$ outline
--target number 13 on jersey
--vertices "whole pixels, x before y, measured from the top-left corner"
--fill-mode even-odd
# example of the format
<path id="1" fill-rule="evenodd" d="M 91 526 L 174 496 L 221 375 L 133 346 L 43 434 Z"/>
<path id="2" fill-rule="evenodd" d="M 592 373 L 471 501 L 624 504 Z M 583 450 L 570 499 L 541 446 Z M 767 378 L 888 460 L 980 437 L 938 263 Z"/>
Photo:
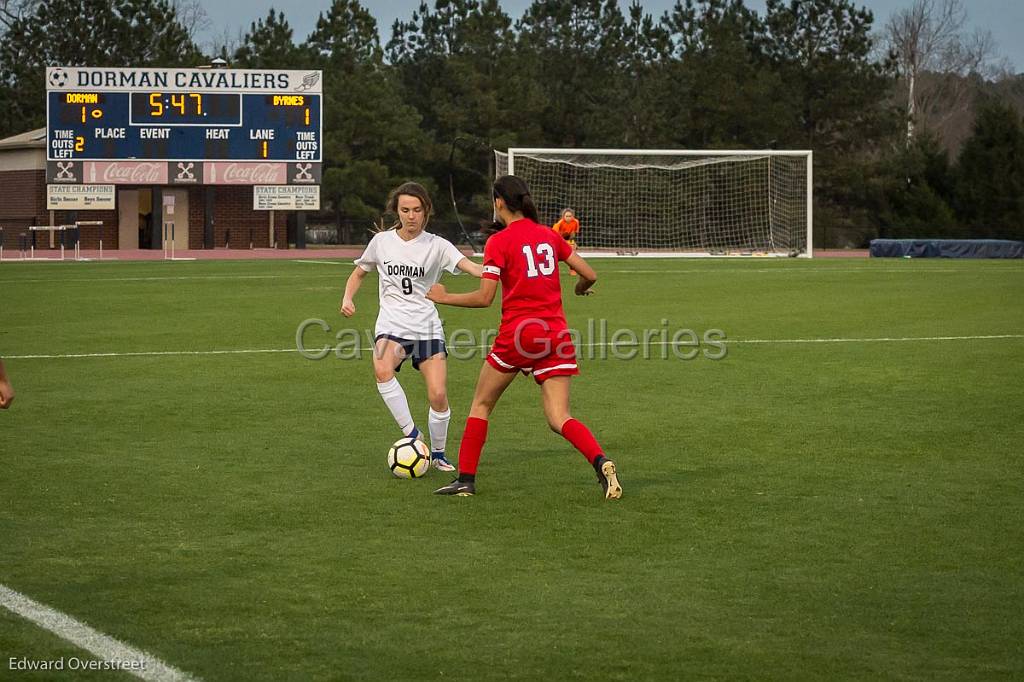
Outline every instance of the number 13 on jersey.
<path id="1" fill-rule="evenodd" d="M 550 244 L 542 243 L 535 247 L 536 256 L 534 252 L 534 248 L 529 245 L 523 245 L 522 250 L 527 263 L 527 277 L 532 278 L 542 275 L 547 276 L 552 274 L 556 268 L 556 262 L 553 248 Z"/>

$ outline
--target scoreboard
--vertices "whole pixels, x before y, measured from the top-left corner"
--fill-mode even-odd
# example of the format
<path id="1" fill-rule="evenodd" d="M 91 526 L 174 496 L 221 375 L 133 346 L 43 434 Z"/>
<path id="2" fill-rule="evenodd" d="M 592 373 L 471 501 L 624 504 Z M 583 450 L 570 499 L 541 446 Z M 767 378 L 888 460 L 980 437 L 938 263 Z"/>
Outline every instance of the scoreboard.
<path id="1" fill-rule="evenodd" d="M 68 162 L 162 162 L 201 165 L 211 162 L 239 162 L 243 164 L 299 164 L 307 177 L 312 177 L 310 169 L 315 166 L 317 181 L 322 154 L 322 72 L 313 71 L 209 69 L 126 69 L 83 67 L 51 67 L 46 70 L 47 95 L 47 164 L 68 176 L 55 181 L 84 182 L 69 179 Z"/>

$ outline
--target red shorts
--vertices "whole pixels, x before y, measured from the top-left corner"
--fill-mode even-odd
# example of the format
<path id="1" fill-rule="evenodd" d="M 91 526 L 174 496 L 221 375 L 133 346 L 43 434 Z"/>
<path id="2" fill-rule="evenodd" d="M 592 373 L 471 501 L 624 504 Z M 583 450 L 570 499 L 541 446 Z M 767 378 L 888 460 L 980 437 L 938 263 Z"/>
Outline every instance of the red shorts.
<path id="1" fill-rule="evenodd" d="M 554 376 L 570 376 L 579 374 L 574 343 L 567 327 L 553 328 L 548 324 L 535 319 L 500 331 L 487 357 L 487 362 L 497 370 L 507 373 L 521 371 L 525 374 L 532 374 L 538 384 Z"/>

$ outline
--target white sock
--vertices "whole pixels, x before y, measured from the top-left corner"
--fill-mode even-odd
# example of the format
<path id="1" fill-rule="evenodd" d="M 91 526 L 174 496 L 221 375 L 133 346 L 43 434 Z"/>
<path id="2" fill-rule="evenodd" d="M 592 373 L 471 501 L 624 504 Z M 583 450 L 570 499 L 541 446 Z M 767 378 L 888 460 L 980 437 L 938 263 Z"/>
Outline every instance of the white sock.
<path id="1" fill-rule="evenodd" d="M 448 428 L 451 415 L 450 408 L 442 412 L 437 412 L 431 407 L 428 414 L 428 427 L 430 435 L 431 445 L 432 452 L 441 452 L 445 451 Z"/>
<path id="2" fill-rule="evenodd" d="M 384 383 L 377 383 L 378 390 L 387 407 L 391 412 L 398 425 L 407 437 L 414 432 L 415 427 L 405 392 L 398 381 L 396 376 Z"/>

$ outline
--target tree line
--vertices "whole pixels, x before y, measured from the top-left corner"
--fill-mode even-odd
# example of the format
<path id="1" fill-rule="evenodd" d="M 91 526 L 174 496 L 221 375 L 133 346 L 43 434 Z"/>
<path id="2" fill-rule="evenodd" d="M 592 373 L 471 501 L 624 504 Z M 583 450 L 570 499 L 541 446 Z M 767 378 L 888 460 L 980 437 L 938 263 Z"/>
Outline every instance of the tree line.
<path id="1" fill-rule="evenodd" d="M 383 32 L 360 0 L 335 0 L 305 39 L 297 39 L 285 14 L 274 10 L 252 22 L 237 44 L 200 48 L 196 39 L 198 4 L 167 0 L 0 0 L 0 137 L 45 125 L 44 67 L 52 65 L 196 67 L 219 55 L 236 68 L 321 69 L 324 73 L 324 206 L 337 220 L 371 220 L 379 216 L 388 189 L 409 178 L 429 186 L 442 216 L 453 216 L 447 197 L 450 179 L 463 219 L 489 219 L 492 150 L 514 146 L 555 147 L 812 149 L 815 154 L 816 244 L 863 246 L 871 236 L 1024 238 L 1024 131 L 1018 105 L 1024 100 L 1024 77 L 984 71 L 984 46 L 953 66 L 931 57 L 945 49 L 920 37 L 940 28 L 962 55 L 973 45 L 956 31 L 959 0 L 918 0 L 881 27 L 870 11 L 849 0 L 767 0 L 763 14 L 749 9 L 742 0 L 683 0 L 657 18 L 635 1 L 623 11 L 617 0 L 535 0 L 519 18 L 505 13 L 498 0 L 433 0 Z M 969 109 L 972 125 L 956 141 L 943 129 L 950 109 Z"/>

